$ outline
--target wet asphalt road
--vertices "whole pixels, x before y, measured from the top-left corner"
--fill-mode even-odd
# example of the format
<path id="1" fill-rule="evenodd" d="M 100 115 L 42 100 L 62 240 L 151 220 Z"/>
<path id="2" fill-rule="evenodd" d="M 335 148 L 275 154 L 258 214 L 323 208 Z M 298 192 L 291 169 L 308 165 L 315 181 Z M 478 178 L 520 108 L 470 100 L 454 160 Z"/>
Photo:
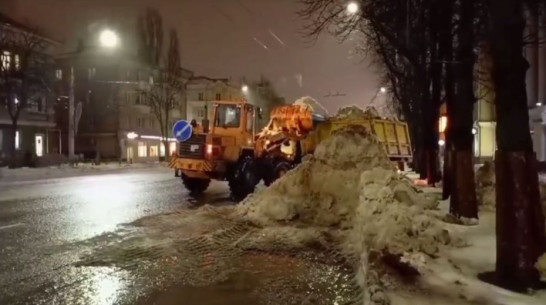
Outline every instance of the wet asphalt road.
<path id="1" fill-rule="evenodd" d="M 183 188 L 180 179 L 173 177 L 172 171 L 164 168 L 134 169 L 83 176 L 42 180 L 9 182 L 0 182 L 0 304 L 113 304 L 118 302 L 105 292 L 116 287 L 103 273 L 96 276 L 91 272 L 81 276 L 81 270 L 75 270 L 74 265 L 86 249 L 86 243 L 82 242 L 115 230 L 121 225 L 134 221 L 142 217 L 183 209 L 196 207 L 205 202 L 215 204 L 226 204 L 227 186 L 222 183 L 213 183 L 207 192 L 207 196 L 199 200 L 192 199 Z M 64 291 L 74 289 L 75 286 L 81 286 L 77 294 L 82 296 L 71 300 L 63 298 Z"/>

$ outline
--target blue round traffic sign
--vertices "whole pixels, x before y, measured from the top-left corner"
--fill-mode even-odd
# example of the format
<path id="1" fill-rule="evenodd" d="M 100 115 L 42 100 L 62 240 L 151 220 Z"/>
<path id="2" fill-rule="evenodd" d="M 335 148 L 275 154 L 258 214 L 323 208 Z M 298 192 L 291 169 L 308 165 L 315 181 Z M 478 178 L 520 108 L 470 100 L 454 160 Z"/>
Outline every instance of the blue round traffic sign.
<path id="1" fill-rule="evenodd" d="M 184 141 L 188 140 L 191 136 L 193 132 L 193 128 L 192 128 L 191 124 L 184 120 L 178 120 L 173 126 L 173 127 L 172 131 L 175 138 L 179 141 Z"/>

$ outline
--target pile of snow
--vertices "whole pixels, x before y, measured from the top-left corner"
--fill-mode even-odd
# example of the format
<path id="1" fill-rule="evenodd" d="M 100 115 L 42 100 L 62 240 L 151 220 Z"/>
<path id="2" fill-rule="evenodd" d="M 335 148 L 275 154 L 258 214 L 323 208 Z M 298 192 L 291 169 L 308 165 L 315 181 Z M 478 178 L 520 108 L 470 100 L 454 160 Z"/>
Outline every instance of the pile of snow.
<path id="1" fill-rule="evenodd" d="M 369 273 L 368 257 L 373 253 L 387 253 L 403 259 L 405 263 L 418 270 L 426 261 L 426 257 L 437 255 L 441 247 L 452 243 L 449 232 L 442 227 L 441 221 L 431 210 L 437 206 L 437 202 L 416 189 L 412 183 L 404 177 L 400 176 L 375 137 L 362 126 L 349 126 L 337 130 L 317 147 L 314 156 L 307 157 L 298 167 L 288 173 L 268 188 L 248 197 L 237 209 L 238 214 L 255 225 L 264 228 L 264 238 L 270 239 L 276 236 L 290 236 L 290 245 L 311 244 L 313 238 L 319 239 L 314 242 L 322 243 L 322 237 L 326 234 L 334 239 L 341 251 L 349 257 L 362 257 L 363 268 L 366 281 L 373 272 Z M 290 230 L 286 229 L 290 224 Z"/>
<path id="2" fill-rule="evenodd" d="M 366 117 L 364 118 L 375 117 L 379 117 L 380 115 L 378 111 L 375 107 L 368 107 L 364 110 L 354 105 L 352 106 L 344 107 L 339 109 L 337 114 L 336 117 L 341 118 L 359 118 Z"/>
<path id="3" fill-rule="evenodd" d="M 478 203 L 483 209 L 489 209 L 487 210 L 495 209 L 496 200 L 495 189 L 495 170 L 494 163 L 490 161 L 486 161 L 483 166 L 478 169 L 476 173 L 476 192 Z"/>
<path id="4" fill-rule="evenodd" d="M 537 262 L 535 266 L 537 269 L 541 274 L 543 278 L 546 278 L 546 253 L 540 257 Z"/>
<path id="5" fill-rule="evenodd" d="M 496 200 L 495 167 L 494 162 L 487 161 L 476 171 L 476 193 L 478 202 L 482 210 L 495 210 L 496 206 Z M 546 216 L 546 183 L 543 179 L 539 179 L 539 184 L 540 198 L 543 211 Z"/>
<path id="6" fill-rule="evenodd" d="M 277 181 L 270 187 L 249 197 L 239 208 L 244 215 L 254 222 L 265 225 L 278 221 L 289 221 L 297 218 L 301 222 L 322 226 L 340 225 L 347 226 L 351 223 L 360 195 L 359 181 L 361 173 L 376 167 L 389 169 L 394 173 L 394 168 L 378 142 L 363 126 L 352 126 L 334 132 L 333 136 L 322 142 L 317 148 L 314 155 L 306 158 L 302 164 Z"/>

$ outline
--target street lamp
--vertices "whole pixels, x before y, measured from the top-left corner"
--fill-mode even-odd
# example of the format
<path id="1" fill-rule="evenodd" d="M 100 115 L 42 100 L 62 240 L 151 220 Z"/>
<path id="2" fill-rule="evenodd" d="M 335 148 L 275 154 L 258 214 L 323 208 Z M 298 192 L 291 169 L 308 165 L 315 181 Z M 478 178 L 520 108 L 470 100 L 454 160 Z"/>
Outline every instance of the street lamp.
<path id="1" fill-rule="evenodd" d="M 69 93 L 68 118 L 69 123 L 68 130 L 68 152 L 69 162 L 73 162 L 75 158 L 75 87 L 75 82 L 74 69 L 73 62 L 71 62 L 70 71 Z M 119 37 L 113 30 L 105 29 L 100 33 L 99 38 L 99 46 L 105 48 L 114 48 L 118 45 L 119 41 Z M 75 53 L 78 53 L 83 51 L 80 47 Z"/>
<path id="2" fill-rule="evenodd" d="M 380 90 L 381 93 L 386 93 L 386 91 L 387 91 L 385 87 L 381 87 Z"/>
<path id="3" fill-rule="evenodd" d="M 247 85 L 243 85 L 242 87 L 242 91 L 243 93 L 247 93 L 249 89 Z"/>
<path id="4" fill-rule="evenodd" d="M 118 35 L 113 31 L 108 29 L 104 29 L 100 34 L 99 39 L 101 46 L 108 48 L 115 48 L 118 44 L 119 40 Z"/>
<path id="5" fill-rule="evenodd" d="M 354 14 L 358 13 L 359 9 L 359 6 L 357 2 L 353 1 L 352 1 L 347 4 L 347 11 L 350 15 L 354 15 Z"/>

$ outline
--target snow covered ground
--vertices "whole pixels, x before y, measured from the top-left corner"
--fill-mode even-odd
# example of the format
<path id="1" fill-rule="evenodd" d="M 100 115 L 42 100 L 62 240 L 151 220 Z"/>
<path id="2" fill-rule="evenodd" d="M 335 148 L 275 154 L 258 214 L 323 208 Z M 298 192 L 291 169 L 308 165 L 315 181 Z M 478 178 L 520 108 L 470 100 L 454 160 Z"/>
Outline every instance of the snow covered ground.
<path id="1" fill-rule="evenodd" d="M 38 168 L 30 168 L 26 167 L 14 169 L 10 169 L 6 167 L 0 168 L 0 181 L 7 182 L 34 179 L 38 179 L 57 178 L 83 175 L 100 172 L 128 169 L 138 169 L 154 167 L 166 167 L 167 163 L 161 162 L 137 163 L 132 164 L 112 162 L 113 163 L 103 163 L 99 165 L 95 165 L 88 163 L 81 163 L 76 166 L 72 166 L 65 164 L 57 166 Z"/>
<path id="2" fill-rule="evenodd" d="M 443 248 L 436 259 L 427 259 L 427 263 L 420 267 L 421 276 L 415 284 L 388 293 L 392 305 L 428 304 L 465 305 L 471 304 L 490 305 L 533 305 L 546 304 L 546 290 L 536 291 L 531 291 L 527 294 L 522 294 L 509 291 L 484 282 L 478 279 L 478 274 L 493 271 L 495 267 L 495 213 L 491 211 L 481 211 L 479 223 L 473 226 L 464 226 L 445 223 L 445 227 L 453 238 L 460 238 L 466 242 L 466 246 L 450 248 Z M 447 200 L 439 205 L 438 216 L 447 214 L 449 204 Z"/>

